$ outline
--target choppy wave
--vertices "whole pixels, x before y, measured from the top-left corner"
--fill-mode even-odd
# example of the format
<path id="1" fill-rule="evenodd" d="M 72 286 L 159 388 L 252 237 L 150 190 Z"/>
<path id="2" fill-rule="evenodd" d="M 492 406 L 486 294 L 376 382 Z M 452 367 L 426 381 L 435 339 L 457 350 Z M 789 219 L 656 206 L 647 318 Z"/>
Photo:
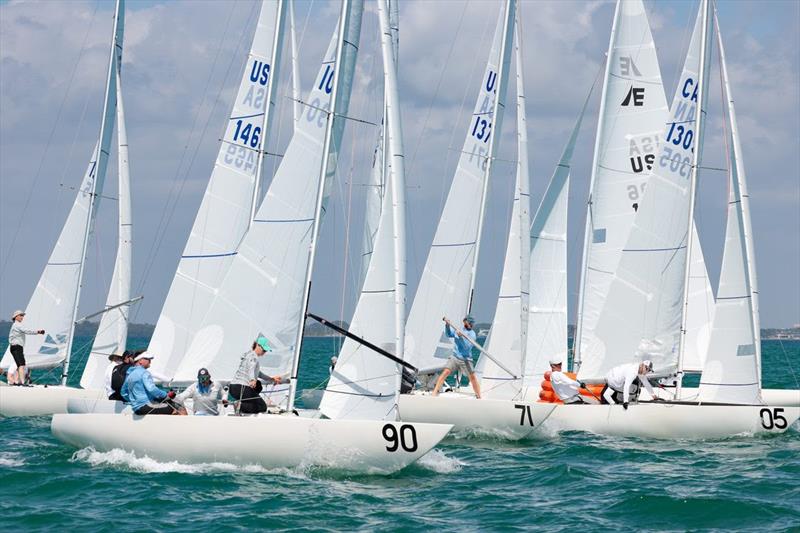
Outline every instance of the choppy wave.
<path id="1" fill-rule="evenodd" d="M 458 472 L 467 464 L 455 457 L 451 457 L 446 454 L 441 449 L 433 449 L 418 460 L 417 464 L 421 467 L 437 473 L 444 474 Z"/>
<path id="2" fill-rule="evenodd" d="M 70 462 L 83 462 L 96 467 L 109 466 L 144 473 L 173 473 L 194 474 L 231 473 L 297 475 L 296 471 L 288 469 L 267 469 L 259 465 L 238 465 L 230 463 L 220 462 L 191 464 L 174 461 L 162 462 L 147 456 L 140 457 L 131 452 L 120 449 L 114 449 L 107 452 L 100 452 L 90 446 L 74 452 Z"/>
<path id="3" fill-rule="evenodd" d="M 22 454 L 18 452 L 0 452 L 0 467 L 13 468 L 22 466 L 26 464 L 26 462 Z"/>

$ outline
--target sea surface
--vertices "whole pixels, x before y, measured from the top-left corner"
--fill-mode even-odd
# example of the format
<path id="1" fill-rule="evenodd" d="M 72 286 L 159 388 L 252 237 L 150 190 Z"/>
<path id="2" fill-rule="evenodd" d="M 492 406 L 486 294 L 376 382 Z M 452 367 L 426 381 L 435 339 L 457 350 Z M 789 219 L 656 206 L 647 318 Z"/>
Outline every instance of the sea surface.
<path id="1" fill-rule="evenodd" d="M 574 432 L 520 444 L 494 440 L 448 439 L 410 468 L 390 476 L 342 475 L 314 469 L 265 470 L 259 467 L 239 467 L 228 464 L 191 465 L 159 462 L 118 451 L 104 453 L 65 446 L 51 436 L 49 418 L 0 419 L 0 531 L 38 530 L 129 531 L 305 530 L 314 531 L 404 531 L 437 529 L 467 531 L 544 530 L 548 531 L 653 530 L 731 530 L 800 531 L 800 431 L 796 425 L 783 435 L 698 442 L 672 442 L 600 437 Z M 763 386 L 798 389 L 797 374 L 800 370 L 800 341 L 764 341 L 763 346 Z M 335 341 L 329 338 L 306 339 L 301 369 L 301 389 L 323 384 Z M 148 339 L 129 339 L 129 348 L 144 347 Z M 84 355 L 92 339 L 75 339 Z M 77 362 L 71 379 L 77 381 L 84 361 Z"/>

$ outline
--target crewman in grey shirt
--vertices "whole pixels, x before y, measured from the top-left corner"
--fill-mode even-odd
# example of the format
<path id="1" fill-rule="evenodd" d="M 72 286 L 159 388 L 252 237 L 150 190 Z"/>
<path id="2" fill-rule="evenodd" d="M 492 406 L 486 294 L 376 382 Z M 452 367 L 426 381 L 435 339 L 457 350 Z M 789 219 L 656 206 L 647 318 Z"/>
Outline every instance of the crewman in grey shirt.
<path id="1" fill-rule="evenodd" d="M 9 349 L 17 367 L 17 379 L 15 385 L 28 385 L 26 373 L 27 372 L 26 363 L 24 352 L 24 347 L 27 335 L 45 334 L 45 330 L 41 329 L 37 330 L 31 330 L 21 327 L 26 313 L 22 310 L 16 310 L 12 316 L 12 324 L 9 334 Z"/>

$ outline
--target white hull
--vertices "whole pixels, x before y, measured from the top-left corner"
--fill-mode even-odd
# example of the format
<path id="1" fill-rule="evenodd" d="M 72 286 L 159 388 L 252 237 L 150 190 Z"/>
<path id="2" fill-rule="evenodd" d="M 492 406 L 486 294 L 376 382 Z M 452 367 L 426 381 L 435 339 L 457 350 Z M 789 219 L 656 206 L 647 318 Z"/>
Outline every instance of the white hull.
<path id="1" fill-rule="evenodd" d="M 782 433 L 800 418 L 800 407 L 773 406 L 692 404 L 661 402 L 647 403 L 629 404 L 627 411 L 620 405 L 559 405 L 542 426 L 550 431 L 585 431 L 603 435 L 668 439 L 711 439 L 765 433 Z"/>
<path id="2" fill-rule="evenodd" d="M 0 416 L 6 417 L 27 416 L 43 416 L 67 412 L 67 402 L 71 399 L 83 399 L 92 400 L 105 398 L 105 392 L 101 390 L 73 388 L 58 385 L 52 386 L 37 386 L 32 387 L 10 386 L 0 388 Z"/>
<path id="3" fill-rule="evenodd" d="M 132 414 L 132 409 L 130 405 L 120 401 L 109 400 L 105 398 L 70 398 L 67 403 L 66 413 L 73 414 L 101 413 L 104 414 L 118 414 L 125 413 Z"/>
<path id="4" fill-rule="evenodd" d="M 537 403 L 483 398 L 479 400 L 472 395 L 458 392 L 443 392 L 437 398 L 425 393 L 400 394 L 399 409 L 400 419 L 405 421 L 453 424 L 454 433 L 498 437 L 514 440 L 524 439 L 530 435 L 548 418 L 555 408 L 555 404 Z"/>
<path id="5" fill-rule="evenodd" d="M 796 407 L 800 407 L 800 390 L 794 389 L 762 389 L 761 394 L 762 399 L 765 404 L 771 406 Z M 684 387 L 681 395 L 683 400 L 691 401 L 696 399 L 700 389 Z M 662 394 L 661 396 L 665 398 L 671 398 L 671 394 Z"/>
<path id="6" fill-rule="evenodd" d="M 143 417 L 125 414 L 60 414 L 54 416 L 51 427 L 55 437 L 70 445 L 81 448 L 90 446 L 99 451 L 121 449 L 162 461 L 175 461 L 194 464 L 220 462 L 242 465 L 260 465 L 266 468 L 313 466 L 368 473 L 390 473 L 404 468 L 424 455 L 443 439 L 452 426 L 440 424 L 415 424 L 369 420 L 337 420 L 306 418 L 289 415 L 224 416 L 210 417 L 152 415 Z"/>

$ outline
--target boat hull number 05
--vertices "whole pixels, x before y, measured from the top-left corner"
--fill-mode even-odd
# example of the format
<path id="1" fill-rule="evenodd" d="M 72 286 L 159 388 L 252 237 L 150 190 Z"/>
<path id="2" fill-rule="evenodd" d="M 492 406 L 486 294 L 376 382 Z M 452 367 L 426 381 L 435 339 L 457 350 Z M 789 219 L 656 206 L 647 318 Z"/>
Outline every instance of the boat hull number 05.
<path id="1" fill-rule="evenodd" d="M 383 425 L 382 434 L 385 440 L 390 444 L 386 446 L 387 451 L 391 452 L 395 452 L 400 448 L 407 452 L 413 452 L 417 450 L 418 446 L 416 432 L 414 426 L 406 424 L 401 425 L 398 430 L 394 425 L 390 424 Z"/>
<path id="2" fill-rule="evenodd" d="M 762 427 L 767 430 L 778 429 L 786 429 L 788 425 L 787 419 L 781 414 L 784 412 L 784 408 L 776 407 L 778 408 L 764 408 L 760 410 L 760 418 Z"/>

